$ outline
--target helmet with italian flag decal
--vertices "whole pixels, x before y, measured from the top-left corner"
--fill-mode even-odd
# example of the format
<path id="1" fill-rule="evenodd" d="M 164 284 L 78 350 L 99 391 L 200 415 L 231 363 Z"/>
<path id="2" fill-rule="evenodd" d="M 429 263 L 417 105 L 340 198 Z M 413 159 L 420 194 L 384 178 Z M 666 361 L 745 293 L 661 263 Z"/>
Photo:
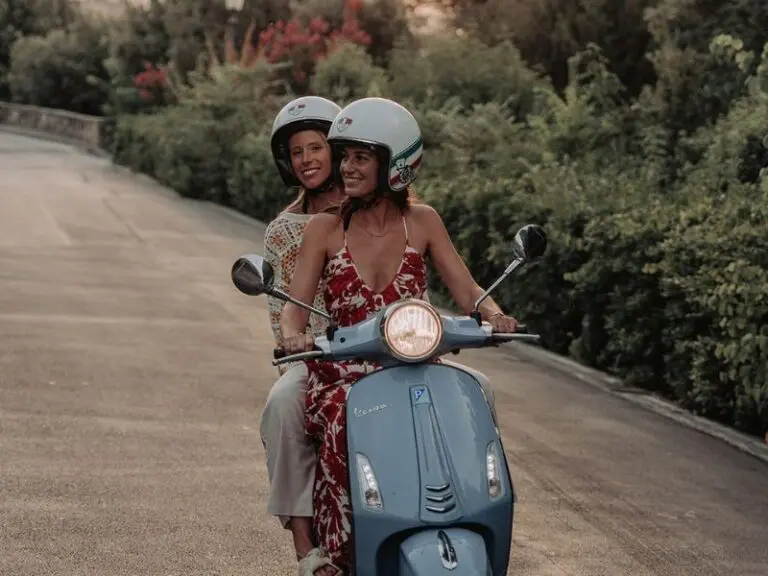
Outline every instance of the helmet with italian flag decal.
<path id="1" fill-rule="evenodd" d="M 421 164 L 423 149 L 421 131 L 415 118 L 406 108 L 391 100 L 375 97 L 370 97 L 355 101 L 342 109 L 333 122 L 327 139 L 333 150 L 335 159 L 339 158 L 340 148 L 346 145 L 357 145 L 370 146 L 378 152 L 380 167 L 380 189 L 398 192 L 406 189 L 415 179 Z"/>

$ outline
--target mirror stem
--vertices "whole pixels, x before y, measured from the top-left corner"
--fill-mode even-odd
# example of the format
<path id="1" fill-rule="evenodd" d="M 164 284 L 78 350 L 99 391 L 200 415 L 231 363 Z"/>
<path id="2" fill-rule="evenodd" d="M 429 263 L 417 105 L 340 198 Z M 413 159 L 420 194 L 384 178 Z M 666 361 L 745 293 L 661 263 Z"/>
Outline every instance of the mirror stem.
<path id="1" fill-rule="evenodd" d="M 472 316 L 480 322 L 479 307 L 482 303 L 499 284 L 516 269 L 524 263 L 524 259 L 518 258 L 514 259 L 502 274 L 478 299 L 474 304 Z"/>
<path id="2" fill-rule="evenodd" d="M 276 288 L 271 288 L 268 293 L 269 294 L 282 300 L 290 302 L 306 310 L 321 316 L 332 323 L 332 319 L 330 315 L 309 305 L 297 300 L 286 293 Z"/>

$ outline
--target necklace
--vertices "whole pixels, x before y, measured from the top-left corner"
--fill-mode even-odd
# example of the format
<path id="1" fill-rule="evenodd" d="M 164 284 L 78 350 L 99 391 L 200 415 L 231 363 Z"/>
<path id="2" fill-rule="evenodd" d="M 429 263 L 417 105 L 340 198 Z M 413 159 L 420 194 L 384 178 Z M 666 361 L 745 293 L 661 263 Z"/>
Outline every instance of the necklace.
<path id="1" fill-rule="evenodd" d="M 375 233 L 370 230 L 361 223 L 360 228 L 361 230 L 371 237 L 376 238 L 381 238 L 386 236 L 390 233 L 392 229 L 395 224 L 391 223 L 383 229 L 382 233 Z M 363 202 L 364 209 L 370 209 L 376 206 L 381 202 L 381 197 L 374 196 L 368 199 L 364 199 Z"/>
<path id="2" fill-rule="evenodd" d="M 381 234 L 377 234 L 373 232 L 366 228 L 362 227 L 361 228 L 365 233 L 372 237 L 378 238 L 385 237 L 391 230 L 392 226 L 388 226 Z"/>
<path id="3" fill-rule="evenodd" d="M 361 225 L 359 228 L 371 237 L 380 238 L 387 236 L 391 232 L 393 228 L 396 224 L 396 223 L 391 223 L 387 226 L 384 229 L 381 233 L 376 233 L 372 231 L 366 227 Z"/>

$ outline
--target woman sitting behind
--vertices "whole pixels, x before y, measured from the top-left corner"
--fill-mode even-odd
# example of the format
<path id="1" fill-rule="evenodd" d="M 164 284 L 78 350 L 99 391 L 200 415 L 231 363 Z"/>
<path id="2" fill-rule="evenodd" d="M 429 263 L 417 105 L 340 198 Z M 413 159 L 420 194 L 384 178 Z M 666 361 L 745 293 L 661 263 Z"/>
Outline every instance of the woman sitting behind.
<path id="1" fill-rule="evenodd" d="M 454 247 L 439 214 L 428 205 L 414 203 L 409 188 L 419 170 L 423 150 L 420 129 L 415 119 L 405 108 L 392 101 L 379 98 L 366 98 L 349 104 L 336 118 L 328 136 L 335 159 L 340 159 L 340 172 L 347 198 L 339 215 L 323 214 L 314 215 L 306 227 L 291 288 L 292 297 L 310 303 L 322 276 L 325 280 L 324 297 L 327 310 L 339 327 L 357 324 L 393 302 L 410 298 L 422 298 L 427 288 L 425 257 L 427 253 L 460 309 L 468 314 L 482 292 Z M 306 413 L 307 432 L 320 444 L 314 494 L 314 533 L 319 547 L 307 558 L 306 573 L 318 576 L 334 576 L 348 568 L 351 511 L 348 490 L 345 415 L 347 389 L 354 381 L 378 368 L 373 362 L 333 362 L 307 361 L 309 373 Z M 310 313 L 290 303 L 285 306 L 281 320 L 284 348 L 288 354 L 313 349 L 313 337 L 304 333 Z M 479 311 L 497 332 L 514 332 L 517 323 L 489 297 Z"/>

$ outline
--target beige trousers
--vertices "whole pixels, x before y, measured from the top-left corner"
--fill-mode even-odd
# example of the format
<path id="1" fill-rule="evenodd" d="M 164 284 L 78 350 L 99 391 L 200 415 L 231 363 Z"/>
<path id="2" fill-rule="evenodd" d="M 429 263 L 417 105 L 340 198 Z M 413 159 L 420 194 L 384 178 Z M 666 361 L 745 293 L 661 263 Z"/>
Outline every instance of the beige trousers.
<path id="1" fill-rule="evenodd" d="M 316 461 L 315 451 L 305 432 L 305 403 L 308 372 L 305 364 L 300 363 L 293 366 L 280 377 L 269 392 L 260 420 L 260 434 L 266 453 L 268 475 L 270 484 L 267 509 L 269 514 L 277 516 L 285 528 L 290 517 L 312 517 L 312 498 Z M 494 393 L 489 381 L 483 374 L 469 367 L 441 358 L 442 362 L 468 372 L 478 380 L 482 387 L 495 421 L 497 421 Z"/>

